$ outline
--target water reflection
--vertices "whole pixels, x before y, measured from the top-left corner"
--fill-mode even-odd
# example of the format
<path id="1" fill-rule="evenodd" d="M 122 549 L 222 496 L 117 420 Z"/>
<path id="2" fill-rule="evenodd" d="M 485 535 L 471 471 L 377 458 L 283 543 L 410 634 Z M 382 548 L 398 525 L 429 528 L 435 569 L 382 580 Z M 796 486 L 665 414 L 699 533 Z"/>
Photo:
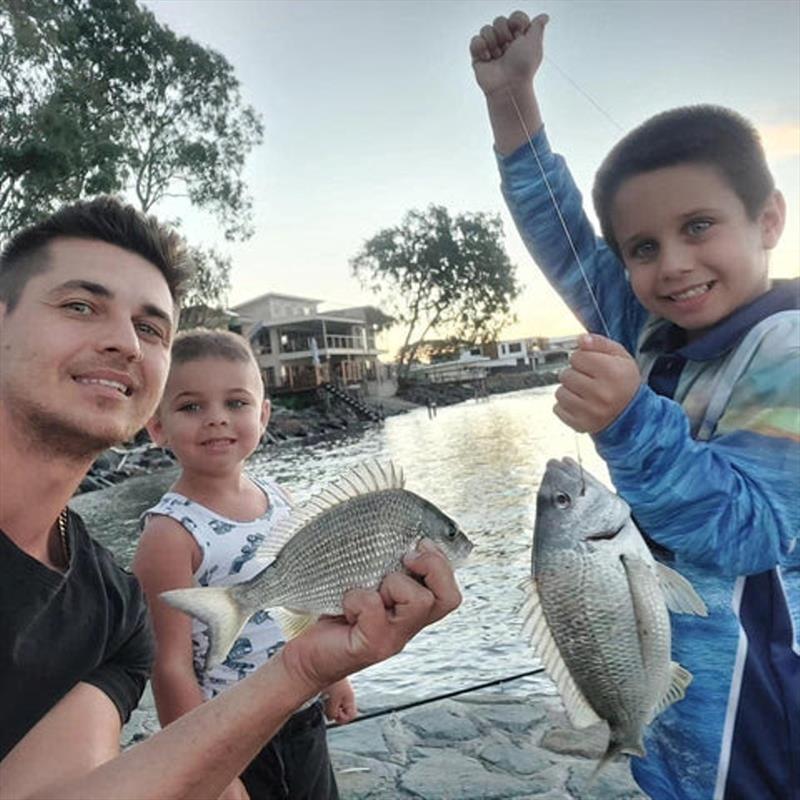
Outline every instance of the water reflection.
<path id="1" fill-rule="evenodd" d="M 587 435 L 578 437 L 552 415 L 553 387 L 545 387 L 440 408 L 436 417 L 429 421 L 425 408 L 388 419 L 383 427 L 309 446 L 289 446 L 258 453 L 251 461 L 253 471 L 273 477 L 290 489 L 297 500 L 308 496 L 318 484 L 334 478 L 341 470 L 371 457 L 390 458 L 403 466 L 408 488 L 428 497 L 459 522 L 476 545 L 469 562 L 458 573 L 465 600 L 459 610 L 416 638 L 402 654 L 355 677 L 354 682 L 363 705 L 375 705 L 382 697 L 400 692 L 423 697 L 529 670 L 536 664 L 527 643 L 522 640 L 517 607 L 523 596 L 518 584 L 528 575 L 536 492 L 548 458 L 580 454 L 586 467 L 602 480 L 608 476 Z M 73 506 L 86 517 L 91 530 L 128 565 L 136 547 L 137 516 L 166 490 L 177 473 L 173 470 L 128 481 L 120 486 L 74 499 Z"/>

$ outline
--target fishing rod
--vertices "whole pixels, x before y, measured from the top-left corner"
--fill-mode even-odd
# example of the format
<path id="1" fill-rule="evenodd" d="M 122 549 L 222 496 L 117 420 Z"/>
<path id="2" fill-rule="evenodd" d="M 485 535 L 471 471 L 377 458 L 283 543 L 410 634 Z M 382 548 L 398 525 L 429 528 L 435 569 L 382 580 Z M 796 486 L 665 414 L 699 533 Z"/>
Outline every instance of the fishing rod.
<path id="1" fill-rule="evenodd" d="M 379 709 L 359 716 L 347 725 L 351 725 L 374 718 L 424 705 L 441 700 L 499 685 L 526 677 L 543 673 L 545 668 L 541 667 L 526 672 L 455 690 L 442 694 L 386 708 Z M 326 728 L 343 727 L 334 723 L 327 723 Z"/>

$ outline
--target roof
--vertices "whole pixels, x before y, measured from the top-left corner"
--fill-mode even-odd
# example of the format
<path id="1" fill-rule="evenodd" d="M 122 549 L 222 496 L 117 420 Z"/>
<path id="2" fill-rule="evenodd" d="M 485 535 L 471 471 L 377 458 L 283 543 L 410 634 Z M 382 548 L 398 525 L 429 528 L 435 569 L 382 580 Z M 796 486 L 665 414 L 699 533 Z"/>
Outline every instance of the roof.
<path id="1" fill-rule="evenodd" d="M 324 301 L 312 298 L 273 292 L 266 293 L 231 307 L 232 310 L 237 311 L 240 309 L 251 306 L 269 298 L 273 298 L 318 304 Z"/>

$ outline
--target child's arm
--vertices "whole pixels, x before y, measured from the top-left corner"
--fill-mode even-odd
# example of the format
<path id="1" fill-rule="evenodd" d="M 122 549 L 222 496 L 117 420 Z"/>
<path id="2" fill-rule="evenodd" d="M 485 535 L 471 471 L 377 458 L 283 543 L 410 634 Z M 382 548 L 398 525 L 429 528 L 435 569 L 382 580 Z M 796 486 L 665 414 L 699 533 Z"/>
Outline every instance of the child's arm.
<path id="1" fill-rule="evenodd" d="M 345 678 L 328 687 L 323 694 L 325 699 L 324 708 L 326 718 L 339 724 L 346 724 L 356 718 L 358 711 L 356 703 L 354 690 L 349 680 Z"/>
<path id="2" fill-rule="evenodd" d="M 582 198 L 562 159 L 550 151 L 533 87 L 533 78 L 542 60 L 542 39 L 546 16 L 542 14 L 529 23 L 525 13 L 516 12 L 507 20 L 499 17 L 492 26 L 485 26 L 470 44 L 476 79 L 486 96 L 488 112 L 494 133 L 504 195 L 524 242 L 547 278 L 590 331 L 609 335 L 634 353 L 637 337 L 648 315 L 631 292 L 621 262 L 594 232 L 582 209 Z M 602 321 L 592 299 L 593 292 L 602 313 Z M 561 220 L 570 232 L 568 237 Z"/>
<path id="3" fill-rule="evenodd" d="M 191 536 L 177 521 L 162 515 L 151 516 L 146 523 L 133 564 L 133 570 L 142 585 L 149 604 L 157 645 L 152 681 L 153 691 L 160 722 L 164 726 L 201 704 L 205 699 L 196 679 L 193 664 L 191 633 L 192 624 L 191 617 L 165 604 L 158 595 L 170 589 L 193 587 L 193 574 L 201 559 L 200 550 Z"/>
<path id="4" fill-rule="evenodd" d="M 142 585 L 148 601 L 157 645 L 152 677 L 152 686 L 160 723 L 164 727 L 203 703 L 205 698 L 198 684 L 194 671 L 191 633 L 192 623 L 191 618 L 164 603 L 159 596 L 162 592 L 177 588 L 188 588 L 194 585 L 193 576 L 202 559 L 202 555 L 195 541 L 177 521 L 161 515 L 153 515 L 147 522 L 141 537 L 133 565 L 133 570 Z M 220 796 L 219 800 L 248 800 L 247 792 L 240 780 L 236 777 Z"/>
<path id="5" fill-rule="evenodd" d="M 800 503 L 797 498 L 800 475 L 800 315 L 782 314 L 768 327 L 747 367 L 734 384 L 729 401 L 709 442 L 694 440 L 684 408 L 642 385 L 621 413 L 595 436 L 598 452 L 606 462 L 616 489 L 628 501 L 638 522 L 654 540 L 692 562 L 722 570 L 729 575 L 757 574 L 784 562 L 800 529 Z M 615 344 L 594 336 L 593 347 L 613 359 Z M 599 383 L 611 383 L 601 368 L 594 379 Z"/>

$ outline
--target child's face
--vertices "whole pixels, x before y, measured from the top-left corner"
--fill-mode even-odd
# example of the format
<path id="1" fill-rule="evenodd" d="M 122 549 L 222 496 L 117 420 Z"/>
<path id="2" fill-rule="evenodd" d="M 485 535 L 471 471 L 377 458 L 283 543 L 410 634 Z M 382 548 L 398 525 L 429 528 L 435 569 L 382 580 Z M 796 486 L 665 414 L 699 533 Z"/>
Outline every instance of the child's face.
<path id="1" fill-rule="evenodd" d="M 219 473 L 239 467 L 256 448 L 269 419 L 269 402 L 264 400 L 261 381 L 254 364 L 218 358 L 205 358 L 173 365 L 157 415 L 147 427 L 156 442 L 169 447 L 175 454 L 184 470 Z"/>
<path id="2" fill-rule="evenodd" d="M 755 220 L 750 219 L 741 200 L 716 169 L 708 165 L 683 164 L 636 175 L 623 183 L 614 198 L 611 221 L 634 292 L 639 300 L 651 313 L 669 320 L 695 335 L 715 324 L 768 289 L 767 251 L 777 244 L 783 225 L 783 202 L 778 192 L 773 193 Z"/>

